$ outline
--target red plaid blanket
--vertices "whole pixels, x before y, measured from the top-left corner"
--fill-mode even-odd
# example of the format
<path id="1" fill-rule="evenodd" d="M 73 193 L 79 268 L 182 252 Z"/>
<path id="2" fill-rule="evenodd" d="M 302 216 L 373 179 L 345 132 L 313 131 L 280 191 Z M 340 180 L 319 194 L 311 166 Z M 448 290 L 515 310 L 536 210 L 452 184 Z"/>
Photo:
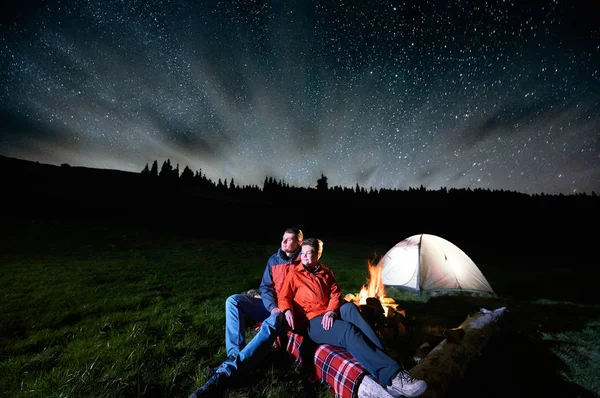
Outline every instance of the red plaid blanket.
<path id="1" fill-rule="evenodd" d="M 327 344 L 320 344 L 314 349 L 309 350 L 314 352 L 314 369 L 307 369 L 309 374 L 311 374 L 314 381 L 320 380 L 327 383 L 331 387 L 336 398 L 356 398 L 358 395 L 358 388 L 360 383 L 367 372 L 363 366 L 357 362 L 355 358 L 343 348 Z M 303 336 L 288 331 L 288 339 L 286 349 L 297 367 L 303 365 L 302 357 L 306 358 L 307 353 L 303 352 L 301 356 Z"/>

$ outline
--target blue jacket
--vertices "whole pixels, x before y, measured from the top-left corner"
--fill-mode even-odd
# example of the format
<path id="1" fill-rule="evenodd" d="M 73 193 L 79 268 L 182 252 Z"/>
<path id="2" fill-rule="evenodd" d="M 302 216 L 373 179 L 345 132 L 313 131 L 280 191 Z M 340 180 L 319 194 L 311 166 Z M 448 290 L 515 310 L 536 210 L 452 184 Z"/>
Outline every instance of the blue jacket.
<path id="1" fill-rule="evenodd" d="M 275 308 L 277 308 L 277 295 L 281 290 L 288 271 L 300 263 L 300 255 L 299 257 L 300 247 L 290 258 L 280 249 L 268 259 L 261 283 L 260 287 L 261 295 L 265 308 L 270 312 Z"/>

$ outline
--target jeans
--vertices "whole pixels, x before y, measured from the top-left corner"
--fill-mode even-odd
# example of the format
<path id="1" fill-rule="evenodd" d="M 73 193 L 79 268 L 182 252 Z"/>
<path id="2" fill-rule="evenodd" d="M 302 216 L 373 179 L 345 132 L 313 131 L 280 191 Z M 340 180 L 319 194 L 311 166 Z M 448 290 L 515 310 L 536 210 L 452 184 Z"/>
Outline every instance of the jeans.
<path id="1" fill-rule="evenodd" d="M 278 310 L 270 314 L 263 305 L 262 299 L 250 297 L 240 294 L 235 294 L 226 299 L 226 348 L 228 359 L 219 367 L 218 372 L 224 372 L 229 376 L 246 369 L 260 359 L 264 357 L 284 328 L 285 318 Z M 245 319 L 257 322 L 262 321 L 261 329 L 247 345 L 245 339 Z"/>
<path id="2" fill-rule="evenodd" d="M 327 331 L 322 327 L 322 323 L 323 316 L 318 316 L 309 321 L 307 332 L 312 341 L 318 344 L 329 344 L 345 348 L 349 352 L 375 377 L 382 383 L 389 386 L 392 380 L 398 373 L 401 369 L 400 364 L 387 355 L 382 349 L 369 343 L 367 338 L 357 327 L 350 323 L 343 320 L 335 320 L 332 327 Z"/>

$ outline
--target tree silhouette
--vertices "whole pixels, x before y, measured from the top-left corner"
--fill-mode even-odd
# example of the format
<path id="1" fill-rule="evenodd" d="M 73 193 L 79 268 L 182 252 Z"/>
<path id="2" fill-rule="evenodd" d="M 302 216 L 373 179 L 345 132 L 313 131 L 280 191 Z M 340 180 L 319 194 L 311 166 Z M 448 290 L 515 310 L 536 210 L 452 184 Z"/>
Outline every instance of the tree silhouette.
<path id="1" fill-rule="evenodd" d="M 158 177 L 158 165 L 157 160 L 154 160 L 154 161 L 151 168 L 150 172 L 150 176 L 153 177 Z"/>
<path id="2" fill-rule="evenodd" d="M 185 166 L 185 167 L 182 173 L 181 172 L 180 180 L 186 182 L 186 183 L 189 182 L 193 181 L 194 175 L 190 168 L 187 166 Z"/>
<path id="3" fill-rule="evenodd" d="M 170 159 L 167 159 L 167 160 L 163 162 L 159 175 L 159 177 L 166 179 L 168 179 L 172 176 L 173 172 L 173 168 L 170 162 Z"/>
<path id="4" fill-rule="evenodd" d="M 321 178 L 320 177 L 317 181 L 317 185 L 316 187 L 318 191 L 324 192 L 328 191 L 328 188 L 327 177 L 325 177 L 322 173 Z"/>

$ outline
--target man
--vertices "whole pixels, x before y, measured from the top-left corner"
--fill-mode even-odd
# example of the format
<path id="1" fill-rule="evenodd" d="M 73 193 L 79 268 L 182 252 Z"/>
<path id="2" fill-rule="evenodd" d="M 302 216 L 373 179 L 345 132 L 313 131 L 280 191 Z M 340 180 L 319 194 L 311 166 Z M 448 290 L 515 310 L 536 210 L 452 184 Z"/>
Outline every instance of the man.
<path id="1" fill-rule="evenodd" d="M 215 373 L 206 383 L 191 394 L 189 398 L 196 398 L 204 396 L 212 396 L 220 394 L 229 380 L 240 372 L 247 370 L 254 363 L 263 357 L 279 335 L 287 328 L 284 317 L 277 307 L 277 295 L 288 271 L 300 263 L 299 252 L 303 237 L 302 231 L 297 228 L 289 228 L 284 232 L 280 247 L 268 260 L 260 286 L 261 298 L 250 297 L 240 294 L 236 294 L 227 298 L 225 307 L 226 311 L 226 331 L 225 340 L 228 359 L 219 366 Z M 246 317 L 255 322 L 262 322 L 261 328 L 254 338 L 246 345 L 245 336 L 245 321 Z"/>

